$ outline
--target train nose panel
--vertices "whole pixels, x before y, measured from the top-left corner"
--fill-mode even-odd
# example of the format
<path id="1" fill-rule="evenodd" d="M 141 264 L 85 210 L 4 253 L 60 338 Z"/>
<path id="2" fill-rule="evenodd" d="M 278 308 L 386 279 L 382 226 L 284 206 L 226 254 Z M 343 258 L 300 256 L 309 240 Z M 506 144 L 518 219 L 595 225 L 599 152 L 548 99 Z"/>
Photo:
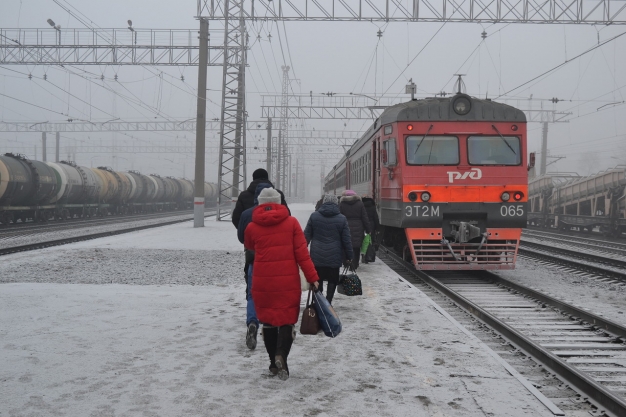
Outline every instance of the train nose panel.
<path id="1" fill-rule="evenodd" d="M 422 270 L 497 270 L 514 269 L 521 235 L 521 229 L 487 229 L 486 238 L 479 242 L 474 243 L 464 242 L 451 242 L 442 237 L 442 229 L 413 229 L 407 228 L 405 231 L 409 248 L 416 268 Z"/>

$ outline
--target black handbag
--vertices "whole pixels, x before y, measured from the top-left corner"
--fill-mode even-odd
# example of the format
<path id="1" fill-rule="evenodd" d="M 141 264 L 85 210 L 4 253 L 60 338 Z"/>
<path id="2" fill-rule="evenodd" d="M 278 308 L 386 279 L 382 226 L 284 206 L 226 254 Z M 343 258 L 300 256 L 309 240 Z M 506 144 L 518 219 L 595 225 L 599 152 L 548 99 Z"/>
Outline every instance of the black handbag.
<path id="1" fill-rule="evenodd" d="M 317 311 L 314 305 L 312 298 L 312 289 L 309 289 L 306 306 L 303 312 L 300 329 L 300 333 L 304 335 L 316 335 L 320 330 L 320 324 Z"/>
<path id="2" fill-rule="evenodd" d="M 362 295 L 362 285 L 360 279 L 354 270 L 350 266 L 350 270 L 345 267 L 343 272 L 339 278 L 339 283 L 337 287 L 337 292 L 344 295 L 349 296 L 353 296 Z"/>

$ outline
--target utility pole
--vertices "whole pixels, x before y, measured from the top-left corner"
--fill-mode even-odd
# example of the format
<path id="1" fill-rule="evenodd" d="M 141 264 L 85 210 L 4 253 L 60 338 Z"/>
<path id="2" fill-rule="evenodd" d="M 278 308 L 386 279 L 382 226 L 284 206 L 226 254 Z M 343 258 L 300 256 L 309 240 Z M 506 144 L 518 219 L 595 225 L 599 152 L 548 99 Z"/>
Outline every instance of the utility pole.
<path id="1" fill-rule="evenodd" d="M 281 181 L 282 171 L 281 166 L 282 166 L 281 162 L 282 152 L 282 130 L 279 130 L 277 144 L 277 156 L 276 169 L 276 179 L 275 184 L 276 188 L 281 189 Z M 281 121 L 281 126 L 282 124 L 282 119 Z"/>
<path id="2" fill-rule="evenodd" d="M 46 162 L 47 160 L 47 153 L 46 142 L 47 138 L 46 136 L 46 132 L 42 132 L 42 161 Z"/>
<path id="3" fill-rule="evenodd" d="M 204 190 L 205 168 L 205 132 L 206 110 L 206 93 L 207 75 L 209 27 L 208 20 L 200 18 L 199 64 L 198 71 L 198 87 L 197 110 L 196 137 L 196 151 L 194 189 L 194 228 L 200 227 L 204 227 L 204 213 L 205 199 Z"/>
<path id="4" fill-rule="evenodd" d="M 247 34 L 241 41 L 242 46 L 241 53 L 241 57 L 239 69 L 237 95 L 237 115 L 244 120 L 236 123 L 235 131 L 234 160 L 232 186 L 232 194 L 233 199 L 237 198 L 240 192 L 239 188 L 240 178 L 240 168 L 243 167 L 245 171 L 245 158 L 242 157 L 245 151 L 245 76 L 246 54 L 246 42 Z M 245 185 L 245 172 L 244 173 L 244 187 Z M 242 140 L 244 143 L 242 151 Z"/>
<path id="5" fill-rule="evenodd" d="M 55 158 L 55 162 L 59 163 L 60 147 L 60 132 L 56 132 L 56 140 Z"/>
<path id="6" fill-rule="evenodd" d="M 266 170 L 268 173 L 268 178 L 272 178 L 271 165 L 272 167 L 271 160 L 271 152 L 272 148 L 271 144 L 272 140 L 272 118 L 270 117 L 268 118 L 267 129 L 267 135 L 266 158 Z"/>
<path id="7" fill-rule="evenodd" d="M 283 188 L 287 182 L 286 175 L 286 161 L 287 163 L 286 155 L 288 140 L 288 112 L 289 90 L 289 74 L 290 66 L 282 66 L 283 76 L 281 102 L 279 140 L 279 156 L 277 166 L 279 167 L 278 174 L 278 182 Z"/>

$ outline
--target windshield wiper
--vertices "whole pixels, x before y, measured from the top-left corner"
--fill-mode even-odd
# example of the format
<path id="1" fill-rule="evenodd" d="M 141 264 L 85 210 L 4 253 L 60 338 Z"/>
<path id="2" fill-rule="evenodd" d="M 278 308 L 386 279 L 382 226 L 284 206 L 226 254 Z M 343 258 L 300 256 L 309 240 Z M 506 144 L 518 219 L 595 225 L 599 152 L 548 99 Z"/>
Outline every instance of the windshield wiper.
<path id="1" fill-rule="evenodd" d="M 498 134 L 502 140 L 512 152 L 516 155 L 518 154 L 516 152 L 506 140 L 494 124 L 492 127 Z"/>
<path id="2" fill-rule="evenodd" d="M 426 138 L 428 134 L 431 130 L 433 127 L 432 123 L 422 138 L 417 146 L 416 151 L 415 149 L 414 155 L 416 154 L 425 138 Z"/>

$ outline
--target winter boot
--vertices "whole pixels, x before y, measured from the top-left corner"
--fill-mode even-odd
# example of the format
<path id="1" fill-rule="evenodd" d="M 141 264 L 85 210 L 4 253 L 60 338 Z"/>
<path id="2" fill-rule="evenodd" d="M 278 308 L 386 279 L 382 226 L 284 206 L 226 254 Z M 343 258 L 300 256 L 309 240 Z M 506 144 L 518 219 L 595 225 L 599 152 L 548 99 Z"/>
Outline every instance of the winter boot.
<path id="1" fill-rule="evenodd" d="M 274 375 L 278 374 L 278 367 L 276 366 L 275 359 L 278 337 L 278 327 L 272 327 L 264 325 L 262 329 L 262 334 L 264 342 L 270 361 L 269 370 L 273 376 Z"/>
<path id="2" fill-rule="evenodd" d="M 289 377 L 289 372 L 287 363 L 287 359 L 292 345 L 295 338 L 295 327 L 292 325 L 287 325 L 279 327 L 278 332 L 277 344 L 275 362 L 278 369 L 278 377 L 285 382 Z"/>
<path id="3" fill-rule="evenodd" d="M 329 303 L 331 304 L 335 293 L 337 284 L 333 282 L 329 282 L 327 288 L 327 293 L 326 297 Z"/>
<path id="4" fill-rule="evenodd" d="M 257 337 L 258 323 L 252 322 L 248 325 L 248 327 L 246 337 L 246 343 L 247 347 L 251 350 L 255 350 L 257 343 Z"/>

